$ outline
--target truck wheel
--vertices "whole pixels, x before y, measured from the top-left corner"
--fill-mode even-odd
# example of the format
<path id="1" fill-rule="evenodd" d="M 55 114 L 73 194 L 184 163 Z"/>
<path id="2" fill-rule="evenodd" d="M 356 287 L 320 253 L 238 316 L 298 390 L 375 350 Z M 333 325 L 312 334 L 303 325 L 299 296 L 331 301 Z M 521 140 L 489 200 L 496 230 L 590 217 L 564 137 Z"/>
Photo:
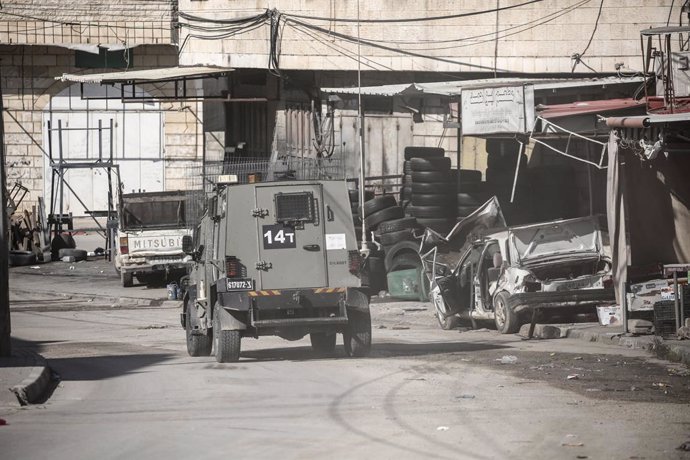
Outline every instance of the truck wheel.
<path id="1" fill-rule="evenodd" d="M 185 325 L 187 348 L 188 354 L 193 357 L 208 356 L 211 354 L 213 341 L 211 335 L 194 335 L 192 332 L 192 327 L 190 317 L 193 313 L 187 304 L 186 313 L 187 317 L 185 321 Z"/>
<path id="2" fill-rule="evenodd" d="M 123 287 L 132 287 L 133 285 L 133 274 L 122 271 L 121 272 L 121 279 Z"/>
<path id="3" fill-rule="evenodd" d="M 214 312 L 213 331 L 213 339 L 215 351 L 215 358 L 218 363 L 223 363 L 236 362 L 239 360 L 241 347 L 241 330 L 221 330 L 220 315 Z"/>
<path id="4" fill-rule="evenodd" d="M 343 337 L 345 350 L 348 356 L 353 357 L 362 357 L 369 354 L 371 347 L 371 322 L 370 313 L 354 310 L 348 311 L 349 320 L 346 329 L 343 333 Z"/>
<path id="5" fill-rule="evenodd" d="M 329 355 L 333 353 L 335 349 L 336 343 L 336 334 L 318 333 L 311 333 L 310 336 L 311 345 L 314 352 L 321 355 Z"/>
<path id="6" fill-rule="evenodd" d="M 493 301 L 495 322 L 498 331 L 503 334 L 517 333 L 521 325 L 517 314 L 509 307 L 507 302 L 508 294 L 505 292 L 500 292 L 495 296 Z"/>

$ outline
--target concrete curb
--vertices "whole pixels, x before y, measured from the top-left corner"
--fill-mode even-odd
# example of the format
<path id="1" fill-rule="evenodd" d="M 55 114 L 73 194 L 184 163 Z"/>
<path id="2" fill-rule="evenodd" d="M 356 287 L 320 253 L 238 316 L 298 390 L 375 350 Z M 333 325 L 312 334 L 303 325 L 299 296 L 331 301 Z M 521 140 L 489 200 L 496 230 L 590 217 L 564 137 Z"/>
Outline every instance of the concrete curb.
<path id="1" fill-rule="evenodd" d="M 21 383 L 10 388 L 10 389 L 16 396 L 21 406 L 23 406 L 37 402 L 45 395 L 50 385 L 51 379 L 51 372 L 45 359 L 41 356 L 33 352 L 26 350 L 21 350 L 15 353 L 15 355 L 23 358 L 28 362 L 33 364 L 32 368 L 28 377 L 24 379 Z"/>
<path id="2" fill-rule="evenodd" d="M 72 299 L 97 300 L 101 303 L 108 303 L 114 306 L 148 306 L 170 308 L 180 307 L 182 300 L 145 299 L 133 297 L 122 297 L 102 296 L 97 294 L 77 293 L 59 293 L 58 295 L 62 296 L 67 300 Z M 55 296 L 56 293 L 48 291 L 30 291 L 18 289 L 12 289 L 13 294 L 21 294 L 32 295 L 39 294 Z"/>
<path id="3" fill-rule="evenodd" d="M 690 366 L 690 341 L 668 341 L 658 336 L 645 335 L 637 336 L 625 336 L 618 332 L 602 332 L 589 330 L 585 328 L 561 327 L 562 337 L 572 338 L 586 341 L 595 342 L 619 346 L 634 349 L 640 349 L 652 354 L 661 359 L 684 364 Z"/>

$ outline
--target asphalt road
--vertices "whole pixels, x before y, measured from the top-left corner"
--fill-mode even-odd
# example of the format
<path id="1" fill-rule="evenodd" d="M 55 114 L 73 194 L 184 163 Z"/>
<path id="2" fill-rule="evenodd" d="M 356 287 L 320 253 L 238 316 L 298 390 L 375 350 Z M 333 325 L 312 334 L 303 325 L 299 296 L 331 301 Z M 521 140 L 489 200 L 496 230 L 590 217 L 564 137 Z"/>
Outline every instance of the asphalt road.
<path id="1" fill-rule="evenodd" d="M 315 358 L 306 339 L 290 343 L 277 338 L 245 339 L 240 363 L 216 364 L 213 358 L 188 358 L 177 309 L 171 306 L 125 307 L 82 297 L 57 299 L 46 294 L 64 284 L 59 276 L 44 276 L 32 302 L 24 290 L 38 276 L 14 271 L 12 285 L 23 290 L 15 295 L 12 318 L 14 338 L 44 355 L 62 379 L 47 403 L 19 410 L 0 410 L 8 425 L 0 427 L 0 459 L 236 458 L 347 458 L 526 459 L 583 458 L 647 459 L 690 458 L 690 454 L 675 449 L 690 437 L 689 378 L 685 369 L 649 358 L 641 352 L 575 340 L 527 341 L 486 330 L 472 332 L 442 331 L 435 325 L 430 305 L 416 302 L 373 304 L 374 346 L 371 358 L 347 359 L 340 344 L 335 358 Z M 110 299 L 121 290 L 112 275 L 96 274 L 87 283 Z M 164 289 L 149 289 L 152 298 L 164 296 Z"/>

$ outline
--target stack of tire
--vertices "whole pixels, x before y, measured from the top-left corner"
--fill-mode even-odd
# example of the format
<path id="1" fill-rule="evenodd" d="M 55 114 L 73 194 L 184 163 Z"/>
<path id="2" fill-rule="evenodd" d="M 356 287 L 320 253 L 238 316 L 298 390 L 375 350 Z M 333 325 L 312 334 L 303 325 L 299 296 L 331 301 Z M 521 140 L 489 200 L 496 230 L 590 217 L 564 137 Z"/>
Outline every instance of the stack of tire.
<path id="1" fill-rule="evenodd" d="M 353 218 L 353 222 L 355 226 L 355 230 L 357 237 L 357 242 L 361 241 L 361 222 L 362 224 L 359 208 L 359 189 L 349 189 L 348 191 L 352 214 Z M 374 192 L 365 190 L 365 201 L 374 198 Z"/>
<path id="2" fill-rule="evenodd" d="M 460 169 L 462 170 L 453 171 L 459 176 L 459 184 L 457 185 L 456 204 L 456 216 L 457 220 L 464 219 L 489 199 L 489 195 L 486 190 L 486 184 L 481 181 L 482 175 L 480 171 Z"/>
<path id="3" fill-rule="evenodd" d="M 448 232 L 455 221 L 456 205 L 456 180 L 451 171 L 451 159 L 444 156 L 444 150 L 440 148 L 407 147 L 405 151 L 405 157 L 409 164 L 411 180 L 411 194 L 410 205 L 407 209 L 408 213 L 417 219 L 419 225 L 430 228 L 440 233 L 444 234 Z"/>

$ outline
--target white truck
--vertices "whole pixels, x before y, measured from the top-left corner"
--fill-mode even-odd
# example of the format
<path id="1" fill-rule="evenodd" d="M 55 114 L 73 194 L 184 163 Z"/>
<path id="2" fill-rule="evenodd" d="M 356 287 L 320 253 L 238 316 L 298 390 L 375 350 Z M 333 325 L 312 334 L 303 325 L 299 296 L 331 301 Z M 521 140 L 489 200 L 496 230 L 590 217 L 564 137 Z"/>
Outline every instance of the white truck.
<path id="1" fill-rule="evenodd" d="M 115 268 L 120 274 L 123 287 L 132 287 L 135 276 L 140 283 L 146 284 L 164 275 L 167 280 L 174 280 L 185 274 L 188 266 L 192 262 L 191 258 L 182 251 L 182 237 L 191 233 L 186 226 L 185 212 L 186 196 L 185 191 L 171 191 L 169 192 L 149 192 L 125 194 L 121 195 L 119 206 L 119 219 L 114 247 L 115 254 L 114 258 Z"/>

